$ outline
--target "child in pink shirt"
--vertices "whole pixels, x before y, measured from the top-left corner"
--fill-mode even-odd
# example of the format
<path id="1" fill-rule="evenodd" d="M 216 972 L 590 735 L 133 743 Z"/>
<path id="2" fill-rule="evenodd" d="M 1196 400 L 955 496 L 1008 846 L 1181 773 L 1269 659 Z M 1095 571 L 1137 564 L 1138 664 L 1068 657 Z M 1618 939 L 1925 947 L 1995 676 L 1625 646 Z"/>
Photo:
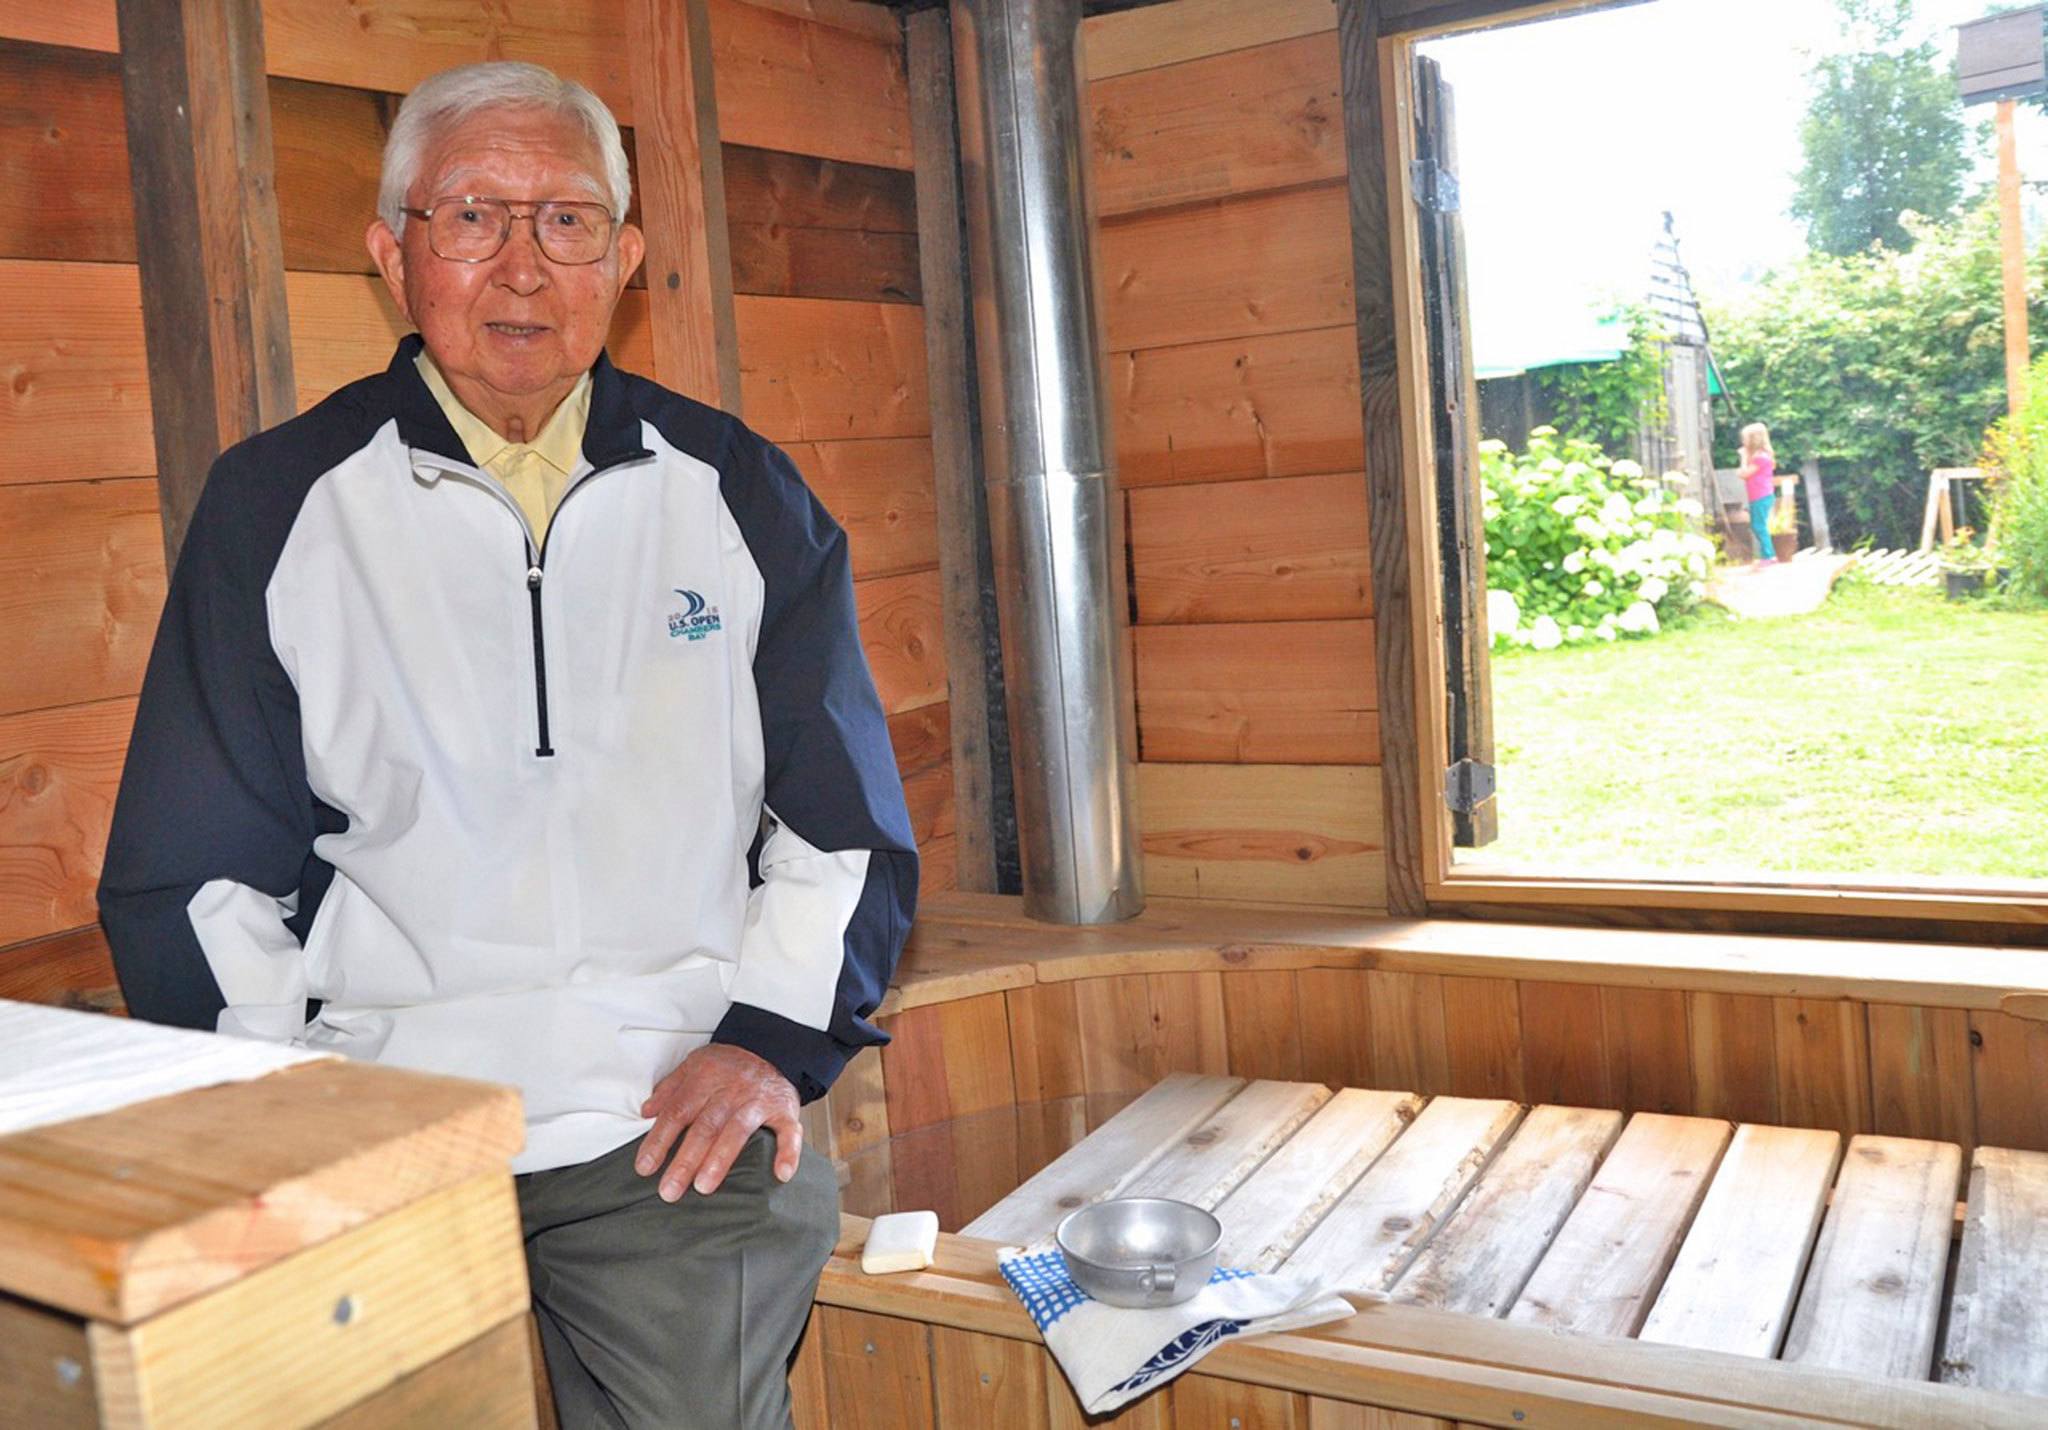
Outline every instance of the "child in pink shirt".
<path id="1" fill-rule="evenodd" d="M 1773 545 L 1768 524 L 1775 504 L 1775 458 L 1766 424 L 1757 422 L 1746 425 L 1741 432 L 1741 469 L 1758 556 L 1755 564 L 1760 567 L 1773 564 Z"/>

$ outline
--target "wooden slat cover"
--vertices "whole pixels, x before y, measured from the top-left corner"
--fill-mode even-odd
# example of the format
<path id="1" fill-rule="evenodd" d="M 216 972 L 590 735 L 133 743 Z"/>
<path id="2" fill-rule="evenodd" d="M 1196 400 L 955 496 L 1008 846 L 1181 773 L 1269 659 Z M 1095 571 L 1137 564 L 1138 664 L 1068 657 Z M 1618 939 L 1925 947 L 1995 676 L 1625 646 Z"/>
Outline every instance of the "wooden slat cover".
<path id="1" fill-rule="evenodd" d="M 0 946 L 75 928 L 97 920 L 95 894 L 118 781 L 135 710 L 133 697 L 0 716 L 0 817 L 7 835 L 0 847 Z"/>
<path id="2" fill-rule="evenodd" d="M 791 444 L 785 449 L 810 487 L 847 532 L 855 580 L 934 568 L 938 565 L 938 536 L 935 510 L 932 445 L 927 438 L 913 437 Z"/>
<path id="3" fill-rule="evenodd" d="M 1135 632 L 1136 692 L 1141 758 L 1147 761 L 1282 764 L 1376 764 L 1380 756 L 1372 622 L 1355 620 L 1138 627 Z"/>
<path id="4" fill-rule="evenodd" d="M 826 1423 L 834 1430 L 923 1430 L 934 1425 L 931 1374 L 931 1329 L 915 1321 L 826 1306 L 821 1306 L 814 1332 L 820 1334 L 827 1396 Z"/>
<path id="5" fill-rule="evenodd" d="M 1615 1111 L 1546 1105 L 1532 1109 L 1471 1191 L 1392 1290 L 1396 1300 L 1486 1316 L 1502 1316 L 1514 1302 L 1621 1131 L 1623 1117 Z"/>
<path id="6" fill-rule="evenodd" d="M 963 1430 L 995 1430 L 1007 1426 L 1042 1426 L 1047 1418 L 1047 1354 L 1040 1346 L 1001 1337 L 938 1327 L 932 1331 L 932 1369 L 938 1425 Z"/>
<path id="7" fill-rule="evenodd" d="M 1783 1360 L 1876 1376 L 1924 1379 L 1930 1374 L 1961 1167 L 1961 1150 L 1953 1144 L 1861 1135 L 1851 1140 L 1783 1351 Z"/>
<path id="8" fill-rule="evenodd" d="M 1216 1210 L 1224 1228 L 1219 1265 L 1269 1271 L 1281 1264 L 1312 1227 L 1419 1114 L 1424 1101 L 1415 1094 L 1348 1088 L 1340 1090 L 1228 1196 Z"/>
<path id="9" fill-rule="evenodd" d="M 1367 766 L 1326 767 L 1294 765 L 1140 764 L 1139 782 L 1147 890 L 1152 894 L 1385 907 L 1385 864 L 1381 847 L 1379 771 Z"/>
<path id="10" fill-rule="evenodd" d="M 135 244 L 118 59 L 111 54 L 0 40 L 0 113 L 7 117 L 0 129 L 0 191 L 9 195 L 12 207 L 5 235 L 0 237 L 0 258 L 34 258 L 79 261 L 135 261 Z"/>
<path id="11" fill-rule="evenodd" d="M 1353 473 L 1139 489 L 1129 493 L 1132 577 L 1139 622 L 1148 624 L 1357 618 L 1371 614 L 1364 483 Z"/>
<path id="12" fill-rule="evenodd" d="M 133 479 L 86 483 L 72 482 L 0 487 L 0 714 L 133 695 L 139 687 L 165 594 L 164 550 L 154 480 Z"/>
<path id="13" fill-rule="evenodd" d="M 1432 1100 L 1408 1128 L 1335 1205 L 1283 1263 L 1284 1269 L 1325 1279 L 1334 1289 L 1381 1292 L 1392 1286 L 1501 1146 L 1522 1114 L 1518 1104 L 1502 1100 L 1439 1097 Z"/>
<path id="14" fill-rule="evenodd" d="M 58 1005 L 83 1011 L 119 1013 L 125 1010 L 103 929 L 97 923 L 0 949 L 0 999 Z"/>
<path id="15" fill-rule="evenodd" d="M 1632 1119 L 1507 1314 L 1509 1320 L 1585 1335 L 1632 1335 L 1643 1322 L 1733 1130 L 1722 1120 L 1639 1113 Z"/>
<path id="16" fill-rule="evenodd" d="M 242 1426 L 306 1425 L 337 1413 L 493 1328 L 523 1319 L 529 1298 L 518 1211 L 510 1177 L 501 1169 L 440 1189 L 416 1202 L 129 1328 L 93 1324 L 87 1331 L 104 1412 L 111 1424 Z"/>
<path id="17" fill-rule="evenodd" d="M 1326 184 L 1133 216 L 1103 224 L 1095 248 L 1108 347 L 1118 352 L 1334 326 L 1352 316 L 1352 279 L 1345 187 Z"/>
<path id="18" fill-rule="evenodd" d="M 0 1297 L 0 1424 L 35 1427 L 39 1430 L 94 1430 L 100 1423 L 87 1343 L 84 1322 L 9 1298 Z"/>
<path id="19" fill-rule="evenodd" d="M 736 300 L 744 410 L 749 424 L 774 441 L 826 441 L 843 438 L 929 435 L 931 429 L 921 311 L 908 305 L 740 295 Z"/>
<path id="20" fill-rule="evenodd" d="M 713 53 L 721 130 L 726 141 L 901 169 L 912 168 L 909 104 L 900 35 L 883 38 L 815 22 L 735 0 L 711 0 Z"/>
<path id="21" fill-rule="evenodd" d="M 1174 483 L 1360 471 L 1364 458 L 1356 342 L 1349 325 L 1111 354 L 1105 368 L 1115 406 L 1119 481 L 1127 489 Z M 1345 531 L 1356 530 L 1356 515 L 1345 520 Z"/>
<path id="22" fill-rule="evenodd" d="M 1326 32 L 1099 81 L 1088 88 L 1086 103 L 1094 198 L 1103 216 L 1344 177 L 1340 82 L 1334 33 Z"/>
<path id="23" fill-rule="evenodd" d="M 1969 1178 L 1968 1207 L 1937 1377 L 1945 1382 L 2048 1396 L 2048 1325 L 2042 1316 L 2044 1287 L 2048 1287 L 2048 1153 L 1979 1147 L 1974 1154 Z"/>
<path id="24" fill-rule="evenodd" d="M 1249 1082 L 1239 1093 L 1120 1188 L 1119 1196 L 1171 1198 L 1213 1210 L 1225 1197 L 1332 1097 L 1329 1090 L 1318 1084 L 1267 1080 Z"/>
<path id="25" fill-rule="evenodd" d="M 938 575 L 935 569 L 861 581 L 855 590 L 862 639 L 885 711 L 892 714 L 945 700 L 947 690 Z"/>
<path id="26" fill-rule="evenodd" d="M 1165 1078 L 1001 1202 L 963 1228 L 963 1235 L 1024 1243 L 1047 1237 L 1064 1214 L 1111 1194 L 1194 1128 L 1199 1127 L 1244 1086 L 1243 1079 L 1179 1074 Z"/>
<path id="27" fill-rule="evenodd" d="M 0 260 L 0 353 L 6 353 L 7 381 L 0 384 L 0 484 L 150 475 L 156 466 L 137 271 L 133 265 Z"/>
<path id="28" fill-rule="evenodd" d="M 298 1067 L 260 1080 L 202 1089 L 0 1139 L 0 1290 L 122 1325 L 232 1281 L 440 1189 L 503 1166 L 524 1142 L 518 1094 L 508 1089 L 343 1060 Z"/>
<path id="29" fill-rule="evenodd" d="M 1775 1356 L 1786 1330 L 1840 1160 L 1841 1138 L 1832 1131 L 1753 1125 L 1740 1126 L 1719 1167 L 1656 1302 L 1638 1335 L 1643 1340 L 1762 1357 Z"/>
<path id="30" fill-rule="evenodd" d="M 0 12 L 0 33 L 12 38 L 110 52 L 119 49 L 114 0 L 15 0 Z"/>
<path id="31" fill-rule="evenodd" d="M 529 1317 L 517 1316 L 390 1385 L 387 1389 L 321 1423 L 318 1430 L 386 1430 L 393 1426 L 461 1426 L 465 1430 L 535 1430 L 537 1385 L 534 1372 L 538 1351 L 530 1344 Z"/>
<path id="32" fill-rule="evenodd" d="M 1089 17 L 1082 24 L 1084 72 L 1092 82 L 1118 74 L 1169 64 L 1336 28 L 1335 6 L 1328 0 L 1181 0 L 1172 6 L 1139 7 Z"/>

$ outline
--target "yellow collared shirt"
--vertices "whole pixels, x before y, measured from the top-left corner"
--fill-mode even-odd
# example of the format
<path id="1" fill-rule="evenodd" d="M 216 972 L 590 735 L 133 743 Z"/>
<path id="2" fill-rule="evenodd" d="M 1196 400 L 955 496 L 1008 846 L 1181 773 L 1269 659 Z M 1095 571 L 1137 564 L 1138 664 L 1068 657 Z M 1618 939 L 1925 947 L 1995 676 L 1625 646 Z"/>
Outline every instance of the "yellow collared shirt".
<path id="1" fill-rule="evenodd" d="M 430 357 L 423 350 L 416 359 L 418 370 L 474 462 L 498 478 L 525 514 L 536 542 L 543 540 L 550 522 L 579 465 L 592 388 L 591 375 L 585 372 L 531 442 L 515 443 L 504 438 L 462 404 Z"/>

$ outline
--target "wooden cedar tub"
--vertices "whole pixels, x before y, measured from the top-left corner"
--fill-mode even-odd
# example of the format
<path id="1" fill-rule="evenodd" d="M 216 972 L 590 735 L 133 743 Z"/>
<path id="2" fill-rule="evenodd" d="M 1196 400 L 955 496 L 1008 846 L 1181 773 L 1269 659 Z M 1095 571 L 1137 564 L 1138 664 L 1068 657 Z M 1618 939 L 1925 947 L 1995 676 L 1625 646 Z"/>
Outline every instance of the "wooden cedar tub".
<path id="1" fill-rule="evenodd" d="M 2048 965 L 2037 952 L 1819 940 L 1552 929 L 1245 910 L 1160 900 L 1134 925 L 1083 931 L 1041 929 L 1020 919 L 1013 900 L 948 895 L 927 908 L 887 1010 L 893 1045 L 860 1061 L 811 1122 L 844 1167 L 848 1236 L 824 1280 L 796 1378 L 799 1425 L 1070 1425 L 1082 1420 L 1030 1322 L 994 1274 L 995 1241 L 949 1235 L 931 1274 L 866 1279 L 856 1269 L 863 1212 L 933 1205 L 951 1232 L 984 1212 L 1130 1099 L 1174 1071 L 1706 1118 L 1954 1144 L 1965 1168 L 1979 1145 L 2048 1152 Z M 1979 1389 L 1861 1375 L 1607 1336 L 1584 1336 L 1421 1305 L 1377 1306 L 1332 1329 L 1228 1346 L 1112 1423 L 1135 1426 L 1370 1426 L 1827 1422 L 1905 1425 L 2048 1423 L 2048 1402 Z"/>

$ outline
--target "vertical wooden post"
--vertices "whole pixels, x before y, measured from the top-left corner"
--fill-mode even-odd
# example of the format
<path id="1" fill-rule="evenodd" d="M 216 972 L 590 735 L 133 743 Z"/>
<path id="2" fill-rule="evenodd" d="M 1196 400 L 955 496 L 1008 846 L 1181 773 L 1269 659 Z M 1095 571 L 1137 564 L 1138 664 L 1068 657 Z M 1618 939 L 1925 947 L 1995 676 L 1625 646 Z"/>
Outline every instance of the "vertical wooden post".
<path id="1" fill-rule="evenodd" d="M 949 11 L 933 9 L 912 14 L 906 20 L 920 270 L 932 415 L 936 506 L 949 688 L 958 885 L 963 891 L 990 892 L 998 890 L 991 715 L 1002 718 L 1000 695 L 991 700 L 989 671 L 1001 671 L 995 633 L 985 617 L 984 590 L 991 590 L 991 560 L 983 484 L 965 228 L 962 215 Z"/>
<path id="2" fill-rule="evenodd" d="M 1381 0 L 1337 0 L 1357 337 L 1359 351 L 1382 744 L 1382 776 L 1388 909 L 1396 917 L 1426 914 L 1423 811 L 1425 778 L 1422 700 L 1435 696 L 1417 689 L 1414 635 L 1416 576 L 1410 561 L 1410 526 L 1425 517 L 1410 507 L 1399 389 L 1393 231 L 1380 64 Z"/>
<path id="3" fill-rule="evenodd" d="M 259 0 L 117 0 L 123 89 L 166 557 L 174 565 L 207 472 L 221 450 L 291 416 L 296 408 Z"/>
<path id="4" fill-rule="evenodd" d="M 1999 150 L 1999 188 L 2003 266 L 2005 359 L 2009 413 L 2016 417 L 2024 401 L 2029 356 L 2029 343 L 2024 250 L 2020 195 L 2021 184 L 2015 136 L 2015 100 L 2008 98 L 1997 101 L 1996 116 Z"/>
<path id="5" fill-rule="evenodd" d="M 646 275 L 656 378 L 668 387 L 736 414 L 740 411 L 740 384 L 729 233 L 712 64 L 707 0 L 625 0 L 642 217 L 647 239 Z"/>

